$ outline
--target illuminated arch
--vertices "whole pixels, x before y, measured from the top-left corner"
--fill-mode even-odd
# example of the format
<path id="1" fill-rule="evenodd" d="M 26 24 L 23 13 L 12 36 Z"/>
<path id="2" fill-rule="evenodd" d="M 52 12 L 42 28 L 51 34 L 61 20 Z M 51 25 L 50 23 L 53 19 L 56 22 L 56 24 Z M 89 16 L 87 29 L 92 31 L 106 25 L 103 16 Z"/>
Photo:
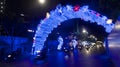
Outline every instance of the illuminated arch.
<path id="1" fill-rule="evenodd" d="M 107 23 L 107 19 L 108 20 L 106 16 L 101 15 L 98 13 L 92 10 L 88 9 L 88 6 L 84 6 L 82 7 L 78 6 L 78 5 L 73 7 L 69 5 L 68 5 L 64 7 L 58 6 L 57 5 L 56 9 L 50 12 L 50 16 L 46 18 L 43 20 L 41 20 L 39 25 L 38 25 L 36 33 L 34 39 L 33 45 L 35 48 L 35 52 L 42 50 L 43 46 L 44 46 L 44 42 L 45 42 L 48 36 L 54 28 L 55 28 L 61 23 L 64 21 L 75 18 L 80 18 L 84 20 L 85 21 L 90 21 L 90 23 L 97 23 L 97 24 L 102 26 L 104 27 L 106 32 L 109 33 L 110 33 L 112 29 L 114 26 L 114 24 L 112 23 Z"/>

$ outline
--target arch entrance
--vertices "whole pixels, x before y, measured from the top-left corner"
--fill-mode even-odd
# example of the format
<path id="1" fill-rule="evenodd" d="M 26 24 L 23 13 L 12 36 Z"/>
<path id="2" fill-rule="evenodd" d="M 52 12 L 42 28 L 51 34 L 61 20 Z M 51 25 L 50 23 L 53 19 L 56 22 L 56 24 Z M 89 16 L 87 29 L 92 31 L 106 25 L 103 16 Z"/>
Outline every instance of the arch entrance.
<path id="1" fill-rule="evenodd" d="M 106 32 L 106 33 L 110 33 L 112 30 L 114 26 L 114 24 L 105 16 L 104 16 L 97 12 L 88 8 L 88 6 L 83 6 L 81 7 L 77 5 L 78 6 L 74 6 L 66 5 L 65 7 L 61 6 L 57 6 L 56 9 L 51 11 L 49 16 L 48 16 L 44 19 L 40 21 L 40 23 L 37 28 L 35 35 L 33 39 L 34 39 L 33 46 L 35 51 L 33 52 L 35 53 L 40 51 L 40 49 L 41 51 L 43 47 L 46 40 L 48 36 L 52 31 L 53 29 L 58 27 L 58 25 L 59 25 L 63 22 L 67 20 L 73 19 L 75 18 L 79 18 L 85 21 L 87 22 L 85 23 L 97 23 L 95 24 L 100 25 L 104 27 Z"/>

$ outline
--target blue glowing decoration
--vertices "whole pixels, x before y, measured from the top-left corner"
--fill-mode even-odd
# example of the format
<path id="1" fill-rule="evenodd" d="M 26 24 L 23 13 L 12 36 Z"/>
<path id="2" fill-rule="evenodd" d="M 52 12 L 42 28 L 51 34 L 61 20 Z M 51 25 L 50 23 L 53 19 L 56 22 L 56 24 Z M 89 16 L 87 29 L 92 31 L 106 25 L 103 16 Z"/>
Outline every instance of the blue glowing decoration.
<path id="1" fill-rule="evenodd" d="M 81 6 L 79 6 L 73 7 L 69 5 L 67 5 L 64 7 L 63 7 L 60 5 L 58 5 L 54 11 L 53 9 L 50 13 L 50 17 L 46 19 L 45 17 L 45 19 L 40 21 L 40 25 L 39 23 L 34 39 L 34 41 L 33 45 L 35 45 L 35 52 L 42 50 L 42 49 L 44 45 L 44 41 L 45 43 L 46 39 L 53 29 L 57 27 L 58 25 L 67 20 L 75 18 L 80 18 L 84 20 L 85 21 L 90 21 L 90 23 L 97 23 L 97 24 L 102 26 L 104 27 L 106 32 L 109 33 L 110 33 L 114 26 L 114 25 L 113 23 L 109 24 L 106 23 L 107 19 L 108 20 L 106 16 L 101 15 L 98 13 L 92 10 L 88 9 L 88 6 L 79 7 Z"/>

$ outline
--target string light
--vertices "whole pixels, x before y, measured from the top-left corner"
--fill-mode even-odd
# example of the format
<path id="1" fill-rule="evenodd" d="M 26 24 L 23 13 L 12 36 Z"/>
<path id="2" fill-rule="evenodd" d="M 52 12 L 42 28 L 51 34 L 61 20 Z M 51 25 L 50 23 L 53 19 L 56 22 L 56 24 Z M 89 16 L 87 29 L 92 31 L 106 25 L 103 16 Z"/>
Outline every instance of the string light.
<path id="1" fill-rule="evenodd" d="M 50 15 L 47 11 L 46 16 L 47 19 L 48 17 L 49 19 Z"/>
<path id="2" fill-rule="evenodd" d="M 106 23 L 108 24 L 112 24 L 112 19 L 108 19 Z"/>
<path id="3" fill-rule="evenodd" d="M 38 27 L 37 31 L 35 35 L 35 40 L 36 42 L 34 43 L 36 48 L 35 47 L 35 51 L 42 50 L 42 49 L 44 45 L 44 41 L 45 43 L 46 39 L 53 29 L 57 27 L 60 23 L 65 21 L 66 20 L 72 19 L 75 18 L 81 18 L 85 20 L 83 21 L 90 21 L 90 23 L 97 23 L 97 24 L 102 26 L 104 27 L 106 32 L 109 33 L 112 31 L 114 24 L 112 23 L 112 19 L 107 19 L 107 18 L 106 16 L 102 16 L 102 14 L 100 17 L 100 14 L 92 10 L 90 10 L 89 11 L 88 6 L 84 6 L 82 7 L 78 6 L 72 7 L 70 5 L 68 9 L 67 6 L 68 8 L 68 4 L 66 7 L 61 7 L 60 5 L 59 9 L 57 6 L 56 9 L 50 12 L 50 14 L 48 13 L 46 13 L 46 18 L 47 18 L 46 20 L 42 20 L 40 21 L 40 25 Z M 45 3 L 45 0 L 44 1 L 40 0 L 38 0 L 42 3 Z M 88 32 L 85 30 L 83 30 L 83 32 Z M 75 8 L 75 12 L 74 10 Z M 65 51 L 67 51 L 66 49 Z"/>
<path id="4" fill-rule="evenodd" d="M 0 2 L 1 5 L 3 5 L 3 2 Z"/>

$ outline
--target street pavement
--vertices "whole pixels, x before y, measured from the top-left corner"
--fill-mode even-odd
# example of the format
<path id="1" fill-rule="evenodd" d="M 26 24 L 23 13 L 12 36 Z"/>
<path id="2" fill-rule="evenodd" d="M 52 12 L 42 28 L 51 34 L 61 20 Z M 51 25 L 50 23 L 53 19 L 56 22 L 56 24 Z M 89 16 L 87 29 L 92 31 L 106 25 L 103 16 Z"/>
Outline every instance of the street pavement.
<path id="1" fill-rule="evenodd" d="M 31 60 L 31 56 L 29 56 L 20 61 L 17 61 L 9 63 L 0 63 L 0 67 L 116 67 L 115 62 L 113 62 L 113 59 L 106 54 L 104 47 L 97 47 L 95 46 L 91 48 L 87 51 L 85 48 L 79 51 L 77 49 L 72 52 L 68 52 L 68 54 L 66 51 L 66 53 L 62 51 L 55 51 L 47 53 L 47 57 L 42 60 L 37 61 L 35 62 L 32 58 Z"/>

